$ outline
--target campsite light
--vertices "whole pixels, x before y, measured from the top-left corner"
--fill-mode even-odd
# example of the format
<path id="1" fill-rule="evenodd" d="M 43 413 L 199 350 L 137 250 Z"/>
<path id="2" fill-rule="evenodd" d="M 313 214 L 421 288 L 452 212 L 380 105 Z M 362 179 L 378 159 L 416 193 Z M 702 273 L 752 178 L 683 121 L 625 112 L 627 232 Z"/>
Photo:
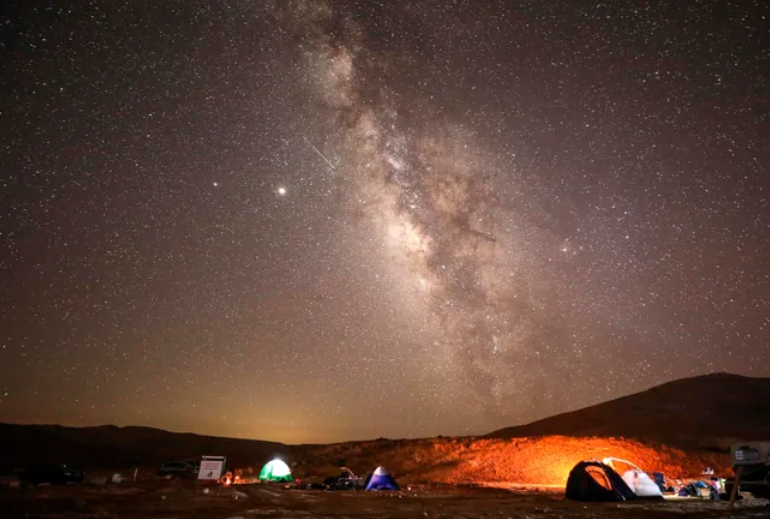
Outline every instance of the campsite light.
<path id="1" fill-rule="evenodd" d="M 231 471 L 227 471 L 220 481 L 224 486 L 230 486 L 233 482 L 234 481 L 233 474 Z"/>

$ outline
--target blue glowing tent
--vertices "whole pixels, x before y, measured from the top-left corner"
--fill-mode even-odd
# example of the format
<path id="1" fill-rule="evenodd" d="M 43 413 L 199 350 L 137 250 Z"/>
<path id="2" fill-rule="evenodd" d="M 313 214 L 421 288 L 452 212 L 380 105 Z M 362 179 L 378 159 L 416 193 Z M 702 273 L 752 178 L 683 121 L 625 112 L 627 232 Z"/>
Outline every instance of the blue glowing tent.
<path id="1" fill-rule="evenodd" d="M 369 478 L 366 482 L 365 490 L 369 491 L 372 490 L 391 490 L 398 491 L 400 488 L 392 476 L 387 471 L 385 468 L 380 466 L 376 468 Z"/>

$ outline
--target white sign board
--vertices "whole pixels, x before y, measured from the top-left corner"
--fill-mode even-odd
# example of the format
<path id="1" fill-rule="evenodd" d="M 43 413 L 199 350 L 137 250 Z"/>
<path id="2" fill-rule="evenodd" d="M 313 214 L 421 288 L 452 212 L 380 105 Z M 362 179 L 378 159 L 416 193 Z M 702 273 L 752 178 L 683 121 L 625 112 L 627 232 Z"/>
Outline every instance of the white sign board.
<path id="1" fill-rule="evenodd" d="M 226 457 L 222 456 L 203 456 L 202 459 L 198 475 L 198 480 L 209 481 L 218 481 L 222 476 L 224 469 Z"/>

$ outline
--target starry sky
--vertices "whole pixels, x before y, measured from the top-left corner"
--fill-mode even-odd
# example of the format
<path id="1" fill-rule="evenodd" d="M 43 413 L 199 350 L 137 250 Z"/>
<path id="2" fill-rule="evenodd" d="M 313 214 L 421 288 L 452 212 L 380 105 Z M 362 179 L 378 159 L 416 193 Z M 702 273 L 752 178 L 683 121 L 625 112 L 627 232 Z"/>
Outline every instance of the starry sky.
<path id="1" fill-rule="evenodd" d="M 321 442 L 367 438 L 481 434 L 611 399 L 674 379 L 717 371 L 770 377 L 770 10 L 762 0 L 674 2 L 663 0 L 617 2 L 534 0 L 281 0 L 29 1 L 6 6 L 2 27 L 0 130 L 0 422 L 148 425 L 167 429 L 291 442 Z"/>

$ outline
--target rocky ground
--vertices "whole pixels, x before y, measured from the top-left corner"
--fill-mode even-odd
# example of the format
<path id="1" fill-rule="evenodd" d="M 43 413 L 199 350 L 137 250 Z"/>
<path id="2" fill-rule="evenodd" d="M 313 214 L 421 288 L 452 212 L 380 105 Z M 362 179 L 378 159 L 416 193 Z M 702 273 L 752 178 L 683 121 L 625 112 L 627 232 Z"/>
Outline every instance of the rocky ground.
<path id="1" fill-rule="evenodd" d="M 737 503 L 734 512 L 730 515 L 725 502 L 592 504 L 578 503 L 564 500 L 561 491 L 532 489 L 512 491 L 502 489 L 444 485 L 409 485 L 401 492 L 368 493 L 359 491 L 337 492 L 298 490 L 278 485 L 259 484 L 204 488 L 191 481 L 146 480 L 147 481 L 100 485 L 45 486 L 22 488 L 0 488 L 0 518 L 51 519 L 78 518 L 165 518 L 244 519 L 270 517 L 293 518 L 351 518 L 355 517 L 438 518 L 631 518 L 689 517 L 694 518 L 757 518 L 770 516 L 770 506 L 767 501 L 748 497 Z"/>

